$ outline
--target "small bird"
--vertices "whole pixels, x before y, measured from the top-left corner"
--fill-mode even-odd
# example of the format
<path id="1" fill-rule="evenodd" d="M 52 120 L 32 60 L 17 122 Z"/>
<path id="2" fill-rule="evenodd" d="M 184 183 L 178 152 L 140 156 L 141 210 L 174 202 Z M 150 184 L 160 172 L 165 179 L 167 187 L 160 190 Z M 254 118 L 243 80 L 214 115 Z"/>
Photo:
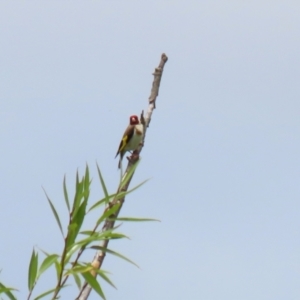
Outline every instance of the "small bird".
<path id="1" fill-rule="evenodd" d="M 130 123 L 124 133 L 123 137 L 121 141 L 116 155 L 115 158 L 120 154 L 120 160 L 118 166 L 119 170 L 120 169 L 122 160 L 124 155 L 127 151 L 134 151 L 139 145 L 142 142 L 144 129 L 143 124 L 140 123 L 138 116 L 134 115 L 130 116 Z"/>

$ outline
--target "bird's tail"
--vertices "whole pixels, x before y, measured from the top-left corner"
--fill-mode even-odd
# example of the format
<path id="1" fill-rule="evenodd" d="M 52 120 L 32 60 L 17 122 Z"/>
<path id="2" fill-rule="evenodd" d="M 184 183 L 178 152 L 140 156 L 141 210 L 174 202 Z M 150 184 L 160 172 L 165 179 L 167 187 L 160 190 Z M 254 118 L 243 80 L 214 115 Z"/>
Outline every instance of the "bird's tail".
<path id="1" fill-rule="evenodd" d="M 119 170 L 121 167 L 121 165 L 124 154 L 124 152 L 120 152 L 120 157 L 118 165 Z"/>

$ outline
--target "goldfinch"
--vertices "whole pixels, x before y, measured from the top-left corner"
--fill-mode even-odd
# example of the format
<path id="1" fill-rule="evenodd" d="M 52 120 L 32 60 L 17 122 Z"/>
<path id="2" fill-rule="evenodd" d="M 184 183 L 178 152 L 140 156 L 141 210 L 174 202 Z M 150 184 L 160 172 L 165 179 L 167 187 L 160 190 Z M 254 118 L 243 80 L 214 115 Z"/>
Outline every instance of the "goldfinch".
<path id="1" fill-rule="evenodd" d="M 130 117 L 130 123 L 124 133 L 123 137 L 121 141 L 116 155 L 115 158 L 120 154 L 120 160 L 118 166 L 119 169 L 121 166 L 121 162 L 125 153 L 128 151 L 134 151 L 139 145 L 142 142 L 144 129 L 143 125 L 139 121 L 138 116 L 134 115 L 133 115 L 131 116 Z"/>

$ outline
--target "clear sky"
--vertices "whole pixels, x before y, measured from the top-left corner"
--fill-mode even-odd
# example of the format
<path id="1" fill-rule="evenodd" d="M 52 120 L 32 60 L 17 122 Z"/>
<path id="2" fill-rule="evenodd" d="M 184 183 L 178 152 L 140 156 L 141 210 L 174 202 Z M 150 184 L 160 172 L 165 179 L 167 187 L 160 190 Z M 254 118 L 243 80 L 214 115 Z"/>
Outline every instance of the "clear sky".
<path id="1" fill-rule="evenodd" d="M 295 300 L 300 298 L 300 190 L 299 186 L 300 166 L 300 100 L 300 1 L 137 1 L 0 1 L 0 155 L 1 208 L 0 213 L 0 281 L 20 289 L 19 299 L 26 299 L 28 265 L 33 245 L 51 252 L 59 252 L 62 245 L 61 236 L 42 190 L 43 186 L 56 206 L 65 225 L 67 221 L 67 213 L 63 199 L 62 180 L 66 173 L 69 190 L 73 192 L 76 169 L 82 174 L 88 162 L 93 179 L 91 202 L 102 197 L 95 164 L 99 164 L 111 194 L 115 191 L 119 178 L 115 156 L 122 135 L 130 115 L 139 113 L 146 108 L 152 82 L 152 73 L 164 51 L 169 57 L 162 80 L 160 92 L 138 170 L 132 185 L 151 177 L 149 182 L 127 198 L 121 216 L 150 217 L 160 219 L 161 223 L 123 224 L 120 231 L 130 236 L 131 240 L 112 242 L 110 247 L 136 261 L 139 269 L 115 257 L 107 256 L 103 267 L 112 273 L 111 278 L 119 290 L 102 283 L 108 299 L 157 300 L 173 299 L 212 300 Z M 51 288 L 52 275 L 49 271 L 36 292 Z M 65 292 L 63 299 L 75 299 L 76 287 Z M 86 259 L 91 260 L 95 253 L 89 252 Z M 92 224 L 92 217 L 85 226 Z"/>

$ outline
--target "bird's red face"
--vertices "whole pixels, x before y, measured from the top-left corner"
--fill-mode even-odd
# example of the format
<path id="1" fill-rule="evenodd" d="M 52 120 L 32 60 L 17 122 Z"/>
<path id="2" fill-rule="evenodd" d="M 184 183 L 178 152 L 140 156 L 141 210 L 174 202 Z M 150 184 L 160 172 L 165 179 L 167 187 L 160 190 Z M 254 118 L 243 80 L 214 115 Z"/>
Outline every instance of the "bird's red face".
<path id="1" fill-rule="evenodd" d="M 130 116 L 130 125 L 135 125 L 139 124 L 139 121 L 138 116 L 134 115 Z"/>

